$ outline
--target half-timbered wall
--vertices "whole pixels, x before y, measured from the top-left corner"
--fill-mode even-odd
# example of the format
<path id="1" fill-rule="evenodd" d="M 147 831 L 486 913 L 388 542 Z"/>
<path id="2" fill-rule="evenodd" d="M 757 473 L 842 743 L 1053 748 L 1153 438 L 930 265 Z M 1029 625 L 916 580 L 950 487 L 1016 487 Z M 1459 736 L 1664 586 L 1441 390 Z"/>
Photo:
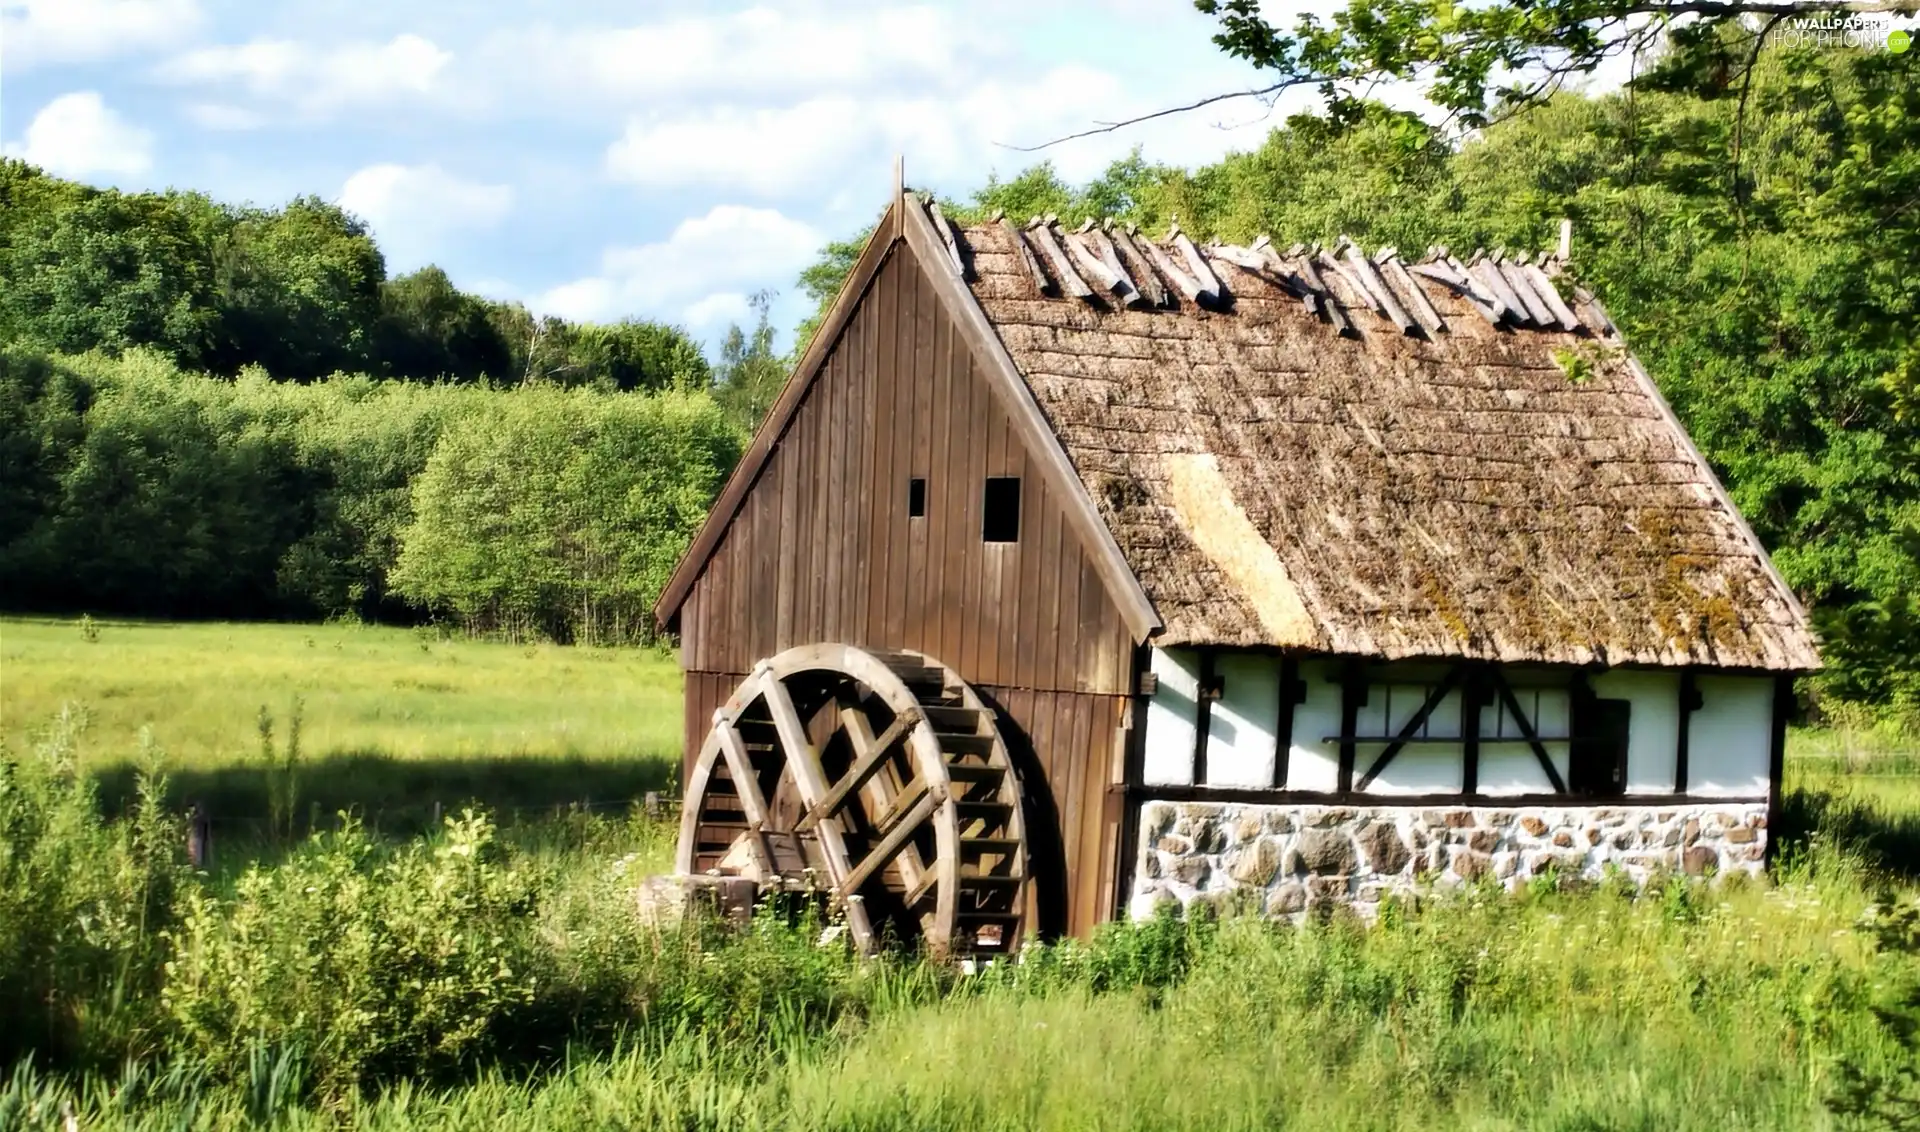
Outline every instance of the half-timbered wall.
<path id="1" fill-rule="evenodd" d="M 1589 674 L 1567 669 L 1299 658 L 1250 651 L 1165 649 L 1147 659 L 1153 680 L 1127 791 L 1133 803 L 1121 855 L 1128 861 L 1125 914 L 1142 919 L 1165 907 L 1254 905 L 1275 916 L 1299 916 L 1320 905 L 1342 903 L 1370 915 L 1388 895 L 1491 878 L 1510 888 L 1547 876 L 1599 878 L 1616 869 L 1638 883 L 1657 873 L 1757 873 L 1764 865 L 1778 800 L 1778 770 L 1786 722 L 1780 677 L 1719 672 L 1620 670 Z"/>
<path id="2" fill-rule="evenodd" d="M 687 758 L 697 751 L 716 709 L 757 661 L 796 645 L 826 641 L 921 651 L 956 670 L 1004 711 L 1003 727 L 1025 733 L 1054 810 L 1062 874 L 1072 882 L 1070 931 L 1090 929 L 1111 905 L 1119 779 L 1133 643 L 1094 566 L 965 341 L 950 322 L 907 244 L 892 249 L 679 611 L 686 693 Z M 988 477 L 1019 477 L 1019 528 L 1016 542 L 983 540 L 983 494 Z M 909 515 L 910 483 L 923 480 L 924 516 Z"/>
<path id="3" fill-rule="evenodd" d="M 1575 733 L 1570 672 L 1550 670 L 1502 672 L 1512 698 L 1490 693 L 1472 716 L 1463 710 L 1464 687 L 1443 687 L 1444 667 L 1417 663 L 1368 667 L 1346 732 L 1343 660 L 1297 660 L 1290 704 L 1282 704 L 1282 659 L 1263 653 L 1154 649 L 1148 665 L 1156 680 L 1148 706 L 1138 782 L 1150 797 L 1154 786 L 1380 797 L 1470 794 L 1488 797 L 1537 797 L 1561 793 L 1573 779 L 1569 738 Z M 1776 679 L 1770 676 L 1619 669 L 1587 677 L 1596 697 L 1630 705 L 1623 795 L 1761 799 L 1769 795 Z M 1343 733 L 1355 738 L 1344 791 L 1341 763 Z M 1412 724 L 1406 741 L 1374 774 L 1377 759 Z M 1469 719 L 1473 737 L 1473 787 L 1467 790 Z"/>

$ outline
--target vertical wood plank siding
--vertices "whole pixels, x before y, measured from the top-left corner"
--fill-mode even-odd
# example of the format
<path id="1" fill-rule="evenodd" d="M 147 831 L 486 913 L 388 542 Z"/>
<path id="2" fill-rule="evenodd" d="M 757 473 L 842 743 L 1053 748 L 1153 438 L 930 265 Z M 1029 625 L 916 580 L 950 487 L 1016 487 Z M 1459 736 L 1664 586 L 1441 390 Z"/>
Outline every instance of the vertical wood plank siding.
<path id="1" fill-rule="evenodd" d="M 1009 418 L 904 242 L 891 251 L 681 609 L 682 657 L 686 671 L 686 759 L 694 757 L 717 709 L 757 661 L 796 645 L 826 641 L 922 651 L 948 665 L 1002 707 L 1002 727 L 1029 738 L 1033 770 L 1056 816 L 1052 828 L 1065 890 L 1057 895 L 1058 928 L 1084 934 L 1111 908 L 1120 795 L 1110 792 L 1116 746 L 1125 727 L 1132 639 L 1082 544 L 1029 459 Z M 988 476 L 1019 476 L 1022 484 L 1019 541 L 1011 545 L 982 541 L 982 493 Z M 908 482 L 926 478 L 926 515 L 907 517 Z"/>

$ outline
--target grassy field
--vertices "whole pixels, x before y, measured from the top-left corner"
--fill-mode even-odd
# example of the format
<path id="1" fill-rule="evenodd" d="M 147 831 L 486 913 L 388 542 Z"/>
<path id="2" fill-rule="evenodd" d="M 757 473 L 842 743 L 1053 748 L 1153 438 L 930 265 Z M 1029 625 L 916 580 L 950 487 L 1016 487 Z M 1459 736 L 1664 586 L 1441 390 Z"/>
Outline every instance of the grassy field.
<path id="1" fill-rule="evenodd" d="M 85 1128 L 543 1128 L 1080 1130 L 1219 1129 L 1707 1130 L 1884 1127 L 1835 1114 L 1830 1104 L 1849 1071 L 1889 1077 L 1916 1057 L 1874 1013 L 1891 988 L 1920 983 L 1920 954 L 1878 946 L 1869 915 L 1912 898 L 1920 871 L 1920 753 L 1894 732 L 1795 731 L 1790 745 L 1785 862 L 1771 883 L 1706 888 L 1677 881 L 1656 892 L 1472 891 L 1370 927 L 1340 921 L 1298 929 L 1249 921 L 1114 928 L 1094 942 L 1032 949 L 1023 965 L 964 978 L 909 957 L 867 963 L 815 943 L 817 928 L 765 918 L 745 937 L 639 923 L 632 910 L 633 878 L 661 865 L 671 830 L 600 808 L 551 815 L 551 803 L 586 796 L 611 800 L 667 781 L 680 724 L 673 662 L 656 654 L 514 647 L 363 627 L 103 624 L 91 641 L 72 621 L 0 620 L 0 724 L 11 751 L 29 750 L 64 702 L 91 710 L 77 758 L 123 800 L 141 726 L 166 747 L 177 800 L 211 796 L 232 807 L 260 806 L 259 707 L 273 711 L 281 743 L 289 697 L 304 697 L 302 795 L 411 817 L 369 842 L 335 835 L 263 848 L 260 870 L 213 884 L 169 873 L 165 931 L 111 937 L 87 963 L 56 949 L 52 977 L 97 967 L 108 982 L 64 984 L 81 1053 L 0 1076 L 0 1128 L 55 1127 L 66 1104 Z M 140 841 L 113 823 L 76 856 L 40 842 L 42 884 L 95 875 L 101 892 L 122 892 Z M 520 810 L 524 819 L 488 844 L 456 829 L 410 839 L 420 806 L 466 796 Z M 74 948 L 70 919 L 25 895 L 0 894 L 0 921 L 42 915 L 58 948 Z M 126 972 L 145 964 L 152 992 L 128 994 Z M 0 968 L 21 951 L 0 922 Z M 78 840 L 72 816 L 40 826 Z"/>
<path id="2" fill-rule="evenodd" d="M 620 801 L 666 786 L 677 771 L 681 723 L 679 674 L 672 657 L 663 651 L 514 645 L 377 626 L 135 622 L 0 618 L 0 739 L 17 752 L 66 704 L 81 705 L 89 718 L 81 757 L 115 799 L 126 794 L 144 726 L 163 750 L 179 798 L 204 802 L 218 817 L 242 821 L 264 807 L 258 722 L 263 708 L 273 719 L 275 749 L 284 751 L 295 698 L 300 702 L 302 811 L 353 808 L 404 824 L 431 810 L 474 799 L 498 809 L 550 811 L 555 804 Z"/>

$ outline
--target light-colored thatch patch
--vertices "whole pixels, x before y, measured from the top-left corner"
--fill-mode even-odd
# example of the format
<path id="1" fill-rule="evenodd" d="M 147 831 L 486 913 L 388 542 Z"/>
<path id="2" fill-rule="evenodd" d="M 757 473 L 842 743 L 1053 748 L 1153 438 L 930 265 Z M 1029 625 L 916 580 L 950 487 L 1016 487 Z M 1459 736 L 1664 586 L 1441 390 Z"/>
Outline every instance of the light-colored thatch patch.
<path id="1" fill-rule="evenodd" d="M 1211 453 L 1169 455 L 1163 458 L 1170 506 L 1199 552 L 1207 556 L 1239 591 L 1275 645 L 1309 647 L 1317 643 L 1315 626 L 1277 553 L 1233 499 L 1232 490 Z"/>

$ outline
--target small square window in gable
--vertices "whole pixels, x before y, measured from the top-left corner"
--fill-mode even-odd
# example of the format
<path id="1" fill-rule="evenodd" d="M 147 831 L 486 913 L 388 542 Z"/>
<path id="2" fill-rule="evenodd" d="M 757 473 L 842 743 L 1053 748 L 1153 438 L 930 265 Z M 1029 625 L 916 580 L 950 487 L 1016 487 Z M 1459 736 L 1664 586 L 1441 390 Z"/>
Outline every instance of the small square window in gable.
<path id="1" fill-rule="evenodd" d="M 988 477 L 985 482 L 983 500 L 982 537 L 987 543 L 1014 543 L 1018 541 L 1020 528 L 1021 483 L 1020 477 Z"/>

